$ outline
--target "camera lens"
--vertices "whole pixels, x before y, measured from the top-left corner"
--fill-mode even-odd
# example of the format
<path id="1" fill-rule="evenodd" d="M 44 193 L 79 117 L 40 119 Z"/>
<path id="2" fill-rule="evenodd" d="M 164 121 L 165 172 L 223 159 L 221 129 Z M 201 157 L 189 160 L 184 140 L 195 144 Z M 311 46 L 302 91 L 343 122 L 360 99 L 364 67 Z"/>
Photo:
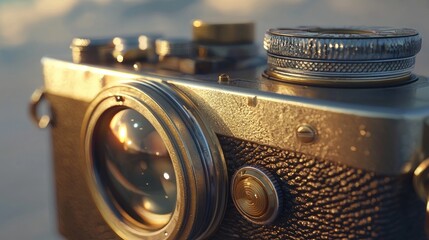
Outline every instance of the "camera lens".
<path id="1" fill-rule="evenodd" d="M 129 109 L 124 109 L 115 113 L 107 114 L 100 122 L 97 132 L 98 138 L 94 138 L 93 148 L 96 149 L 94 159 L 96 159 L 95 167 L 102 185 L 109 196 L 113 205 L 124 219 L 149 230 L 159 229 L 165 226 L 169 221 L 176 205 L 177 185 L 173 165 L 166 147 L 161 137 L 148 120 L 135 110 Z"/>
<path id="2" fill-rule="evenodd" d="M 228 180 L 226 166 L 217 137 L 207 127 L 192 102 L 179 91 L 161 83 L 141 81 L 142 82 L 129 82 L 105 89 L 91 102 L 84 119 L 82 129 L 84 144 L 87 184 L 97 209 L 106 222 L 121 239 L 205 239 L 214 232 L 222 221 L 226 205 Z"/>

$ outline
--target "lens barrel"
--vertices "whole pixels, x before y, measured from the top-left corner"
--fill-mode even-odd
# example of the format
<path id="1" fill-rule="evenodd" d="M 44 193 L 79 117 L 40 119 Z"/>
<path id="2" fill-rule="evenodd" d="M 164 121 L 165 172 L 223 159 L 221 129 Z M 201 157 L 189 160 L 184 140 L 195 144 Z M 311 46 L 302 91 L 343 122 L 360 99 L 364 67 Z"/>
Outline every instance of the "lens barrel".
<path id="1" fill-rule="evenodd" d="M 213 233 L 222 220 L 226 205 L 228 182 L 227 169 L 217 137 L 205 124 L 195 105 L 178 90 L 160 83 L 141 81 L 124 83 L 104 90 L 94 99 L 88 108 L 82 128 L 85 156 L 87 182 L 99 211 L 111 228 L 123 239 L 205 239 Z"/>

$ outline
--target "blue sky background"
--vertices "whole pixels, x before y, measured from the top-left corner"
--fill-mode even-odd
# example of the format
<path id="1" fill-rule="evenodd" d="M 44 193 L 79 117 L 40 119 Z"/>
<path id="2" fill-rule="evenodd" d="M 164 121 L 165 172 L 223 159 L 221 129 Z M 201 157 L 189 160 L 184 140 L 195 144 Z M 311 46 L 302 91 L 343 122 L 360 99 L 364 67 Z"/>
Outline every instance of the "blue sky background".
<path id="1" fill-rule="evenodd" d="M 49 131 L 38 130 L 30 123 L 27 112 L 27 102 L 32 91 L 42 84 L 40 61 L 41 56 L 68 56 L 70 39 L 74 36 L 112 36 L 124 34 L 144 32 L 160 32 L 168 36 L 191 36 L 190 21 L 198 18 L 214 21 L 246 21 L 251 20 L 257 22 L 257 40 L 262 41 L 264 30 L 270 27 L 288 27 L 302 25 L 340 26 L 359 25 L 367 25 L 405 27 L 415 28 L 421 32 L 423 39 L 423 48 L 418 56 L 415 72 L 429 76 L 429 0 L 317 0 L 205 0 L 199 1 L 189 0 L 19 0 L 0 0 L 0 239 L 58 239 L 55 229 L 54 208 L 51 173 L 49 139 Z"/>

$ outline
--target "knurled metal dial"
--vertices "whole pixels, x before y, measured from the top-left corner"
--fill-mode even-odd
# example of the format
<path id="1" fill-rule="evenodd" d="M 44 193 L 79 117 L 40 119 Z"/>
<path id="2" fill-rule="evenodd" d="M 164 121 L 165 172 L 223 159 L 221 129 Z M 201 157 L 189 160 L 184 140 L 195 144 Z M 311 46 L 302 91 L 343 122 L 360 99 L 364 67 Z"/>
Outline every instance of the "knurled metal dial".
<path id="1" fill-rule="evenodd" d="M 348 28 L 331 28 L 303 27 L 301 28 L 291 29 L 281 28 L 268 30 L 265 36 L 264 43 L 264 47 L 269 53 L 281 56 L 317 60 L 343 60 L 347 61 L 358 60 L 369 60 L 392 59 L 412 57 L 418 53 L 421 47 L 421 38 L 417 31 L 413 29 L 398 29 L 377 27 L 369 28 L 358 27 Z"/>
<path id="2" fill-rule="evenodd" d="M 311 77 L 331 79 L 335 78 L 335 82 L 342 82 L 352 79 L 354 84 L 375 81 L 388 82 L 389 79 L 408 78 L 415 63 L 415 56 L 421 48 L 421 37 L 416 30 L 404 28 L 400 29 L 377 27 L 326 28 L 314 27 L 300 27 L 298 28 L 287 28 L 271 29 L 266 32 L 264 43 L 264 47 L 267 51 L 268 59 L 267 75 L 280 80 L 289 80 L 298 79 L 313 83 L 327 82 L 317 80 L 311 81 Z"/>

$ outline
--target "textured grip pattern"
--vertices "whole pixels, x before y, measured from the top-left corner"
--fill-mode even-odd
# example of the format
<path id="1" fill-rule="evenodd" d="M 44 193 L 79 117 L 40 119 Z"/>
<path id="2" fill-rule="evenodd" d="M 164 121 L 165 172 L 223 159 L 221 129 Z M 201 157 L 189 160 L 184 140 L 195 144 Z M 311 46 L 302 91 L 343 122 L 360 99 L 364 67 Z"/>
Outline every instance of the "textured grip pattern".
<path id="1" fill-rule="evenodd" d="M 225 137 L 220 137 L 221 142 L 227 162 L 230 176 L 242 165 L 247 164 L 263 166 L 278 176 L 282 184 L 285 205 L 284 210 L 275 222 L 267 226 L 254 225 L 246 220 L 237 212 L 230 198 L 224 220 L 217 234 L 213 239 L 426 239 L 424 230 L 425 210 L 425 205 L 417 196 L 412 187 L 411 176 L 407 175 L 391 177 L 387 176 L 379 176 L 372 172 L 365 171 L 326 161 L 322 161 L 297 153 Z"/>
<path id="2" fill-rule="evenodd" d="M 393 72 L 403 72 L 410 71 L 413 67 L 415 63 L 415 58 L 413 57 L 404 59 L 400 59 L 382 62 L 364 62 L 366 61 L 358 62 L 323 62 L 304 59 L 286 58 L 268 54 L 267 64 L 272 68 L 278 68 L 291 71 L 289 72 L 299 71 L 303 73 L 311 75 L 313 71 L 319 75 L 323 73 L 338 74 L 347 74 L 349 75 L 367 73 L 367 74 Z"/>
<path id="3" fill-rule="evenodd" d="M 354 28 L 350 29 L 360 32 L 356 34 L 331 34 L 327 33 L 321 28 L 304 27 L 295 29 L 271 29 L 265 34 L 264 43 L 264 47 L 268 53 L 283 56 L 298 58 L 308 59 L 352 61 L 407 58 L 415 55 L 420 51 L 422 41 L 420 35 L 414 30 L 408 29 L 370 28 Z"/>
<path id="4" fill-rule="evenodd" d="M 370 77 L 390 79 L 407 78 L 411 73 L 415 60 L 415 56 L 421 49 L 421 38 L 417 31 L 410 29 L 396 29 L 377 27 L 369 28 L 355 27 L 342 29 L 335 28 L 300 27 L 287 29 L 271 29 L 266 32 L 264 46 L 268 54 L 268 74 L 276 72 L 270 76 L 278 80 L 290 81 L 298 78 L 313 76 L 330 79 L 337 77 L 343 78 L 335 81 L 339 83 L 347 83 L 347 79 L 359 80 L 363 83 L 368 83 L 366 78 Z M 307 83 L 315 83 L 315 80 Z"/>

